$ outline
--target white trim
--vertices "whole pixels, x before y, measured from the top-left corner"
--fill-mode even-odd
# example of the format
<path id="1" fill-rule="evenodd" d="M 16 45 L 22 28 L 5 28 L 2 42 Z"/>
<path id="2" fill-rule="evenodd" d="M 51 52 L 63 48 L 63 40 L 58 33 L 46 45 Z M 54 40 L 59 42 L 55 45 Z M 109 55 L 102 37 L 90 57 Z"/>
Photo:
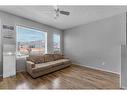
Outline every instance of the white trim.
<path id="1" fill-rule="evenodd" d="M 85 67 L 97 70 L 103 71 L 111 73 L 120 75 L 120 73 L 107 70 L 102 69 L 100 68 L 89 66 L 81 64 L 71 63 L 73 64 Z"/>
<path id="2" fill-rule="evenodd" d="M 2 76 L 1 74 L 0 76 Z"/>

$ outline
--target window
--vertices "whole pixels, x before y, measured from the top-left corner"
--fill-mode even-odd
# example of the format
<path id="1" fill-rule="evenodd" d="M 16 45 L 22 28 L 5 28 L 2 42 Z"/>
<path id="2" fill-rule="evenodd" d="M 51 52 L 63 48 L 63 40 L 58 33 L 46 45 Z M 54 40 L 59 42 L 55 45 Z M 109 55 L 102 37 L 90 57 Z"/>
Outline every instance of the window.
<path id="1" fill-rule="evenodd" d="M 53 46 L 54 52 L 60 52 L 60 35 L 58 34 L 53 34 Z"/>
<path id="2" fill-rule="evenodd" d="M 24 27 L 20 26 L 18 26 L 16 27 L 17 41 L 17 57 L 22 57 L 20 56 L 24 57 L 22 56 L 26 57 L 30 55 L 41 54 L 43 54 L 47 52 L 47 33 L 45 32 L 34 29 Z"/>

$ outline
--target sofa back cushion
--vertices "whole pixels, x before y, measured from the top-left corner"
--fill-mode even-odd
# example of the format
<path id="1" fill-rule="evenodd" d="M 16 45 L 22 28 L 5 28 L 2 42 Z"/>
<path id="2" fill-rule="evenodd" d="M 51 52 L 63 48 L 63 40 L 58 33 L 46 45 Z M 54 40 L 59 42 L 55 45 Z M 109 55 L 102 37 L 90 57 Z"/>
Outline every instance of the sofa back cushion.
<path id="1" fill-rule="evenodd" d="M 55 60 L 63 59 L 64 58 L 62 54 L 53 54 L 54 61 Z"/>
<path id="2" fill-rule="evenodd" d="M 45 62 L 47 62 L 54 61 L 53 54 L 45 54 L 44 57 Z"/>
<path id="3" fill-rule="evenodd" d="M 47 54 L 43 55 L 29 56 L 27 59 L 27 61 L 31 61 L 35 63 L 36 64 L 42 63 L 49 62 L 57 60 L 62 59 L 64 58 L 62 54 Z"/>
<path id="4" fill-rule="evenodd" d="M 39 55 L 37 56 L 31 56 L 26 59 L 29 61 L 31 61 L 35 63 L 35 64 L 44 63 L 45 61 L 44 56 L 43 55 Z"/>

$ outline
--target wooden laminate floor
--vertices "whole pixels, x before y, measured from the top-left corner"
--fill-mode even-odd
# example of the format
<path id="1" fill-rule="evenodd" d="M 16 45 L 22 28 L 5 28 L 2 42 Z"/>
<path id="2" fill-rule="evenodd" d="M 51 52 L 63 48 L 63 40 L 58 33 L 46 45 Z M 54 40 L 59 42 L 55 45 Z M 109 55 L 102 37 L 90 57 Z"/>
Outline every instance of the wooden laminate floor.
<path id="1" fill-rule="evenodd" d="M 17 75 L 12 77 L 2 79 L 1 77 L 0 80 L 0 89 L 119 89 L 119 75 L 106 72 L 92 69 L 89 68 L 76 65 L 72 65 L 72 66 L 66 68 L 49 74 L 42 76 L 38 78 L 34 79 L 30 76 L 29 75 L 29 74 L 25 72 L 17 73 Z"/>

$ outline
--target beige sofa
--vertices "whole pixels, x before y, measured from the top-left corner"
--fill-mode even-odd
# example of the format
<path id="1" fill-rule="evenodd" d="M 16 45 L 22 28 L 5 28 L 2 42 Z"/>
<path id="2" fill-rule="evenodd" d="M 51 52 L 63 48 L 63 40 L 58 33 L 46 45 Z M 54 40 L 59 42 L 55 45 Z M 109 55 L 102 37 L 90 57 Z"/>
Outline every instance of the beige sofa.
<path id="1" fill-rule="evenodd" d="M 66 58 L 65 58 L 60 54 L 45 54 L 47 55 L 35 56 L 31 56 L 27 58 L 27 63 L 26 61 L 27 65 L 27 72 L 34 78 L 36 78 L 45 74 L 51 73 L 51 72 L 62 69 L 63 68 L 67 67 L 71 65 L 71 63 L 70 59 Z"/>

